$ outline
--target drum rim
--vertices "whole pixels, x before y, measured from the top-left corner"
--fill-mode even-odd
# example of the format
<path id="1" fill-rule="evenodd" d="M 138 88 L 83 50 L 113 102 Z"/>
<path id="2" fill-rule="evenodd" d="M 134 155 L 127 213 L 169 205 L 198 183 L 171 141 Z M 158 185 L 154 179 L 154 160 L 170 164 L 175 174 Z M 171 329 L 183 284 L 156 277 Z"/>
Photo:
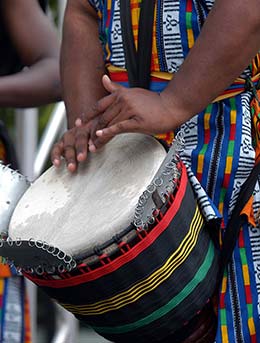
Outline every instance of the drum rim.
<path id="1" fill-rule="evenodd" d="M 134 138 L 133 134 L 124 134 L 127 136 L 133 136 L 130 138 L 137 142 L 143 138 L 145 138 L 144 142 L 148 141 L 148 146 L 155 143 L 158 148 L 157 152 L 165 152 L 167 153 L 167 148 L 164 143 L 163 145 L 161 140 L 151 135 L 137 133 L 133 133 L 138 138 Z M 17 218 L 20 213 L 15 211 L 21 211 L 19 207 L 24 199 L 29 200 L 26 197 L 32 189 L 30 186 L 27 193 L 26 191 L 22 198 L 18 203 L 13 214 L 10 219 L 10 223 L 9 232 L 14 241 L 17 237 L 22 237 L 22 233 L 15 234 L 16 227 L 20 226 L 15 223 L 16 216 Z M 83 246 L 84 252 L 81 247 L 77 252 L 76 249 L 78 247 L 68 248 L 64 246 L 60 246 L 58 241 L 54 242 L 56 243 L 51 244 L 56 246 L 60 249 L 67 252 L 67 254 L 75 256 L 78 259 L 82 258 L 82 256 L 87 256 L 92 254 L 93 244 L 86 249 Z M 121 230 L 114 234 L 115 236 L 119 235 L 119 236 L 127 234 L 132 228 L 130 222 L 132 218 L 128 212 L 128 218 L 126 222 L 121 225 L 120 229 Z M 52 239 L 38 238 L 40 236 L 34 236 L 33 234 L 22 239 L 27 240 L 31 239 L 38 240 L 44 240 L 48 242 L 52 242 Z M 32 183 L 32 186 L 36 185 L 38 181 L 42 178 L 47 175 L 50 170 L 56 168 L 52 167 L 47 169 L 43 174 Z M 110 245 L 115 240 L 111 239 L 110 241 L 110 236 L 104 241 L 104 245 Z M 124 138 L 127 143 L 128 139 Z M 165 154 L 161 159 L 165 158 Z M 133 204 L 133 211 L 134 209 L 134 202 Z M 63 167 L 65 168 L 65 164 Z M 159 169 L 159 163 L 158 166 Z M 103 249 L 103 243 L 102 246 Z"/>

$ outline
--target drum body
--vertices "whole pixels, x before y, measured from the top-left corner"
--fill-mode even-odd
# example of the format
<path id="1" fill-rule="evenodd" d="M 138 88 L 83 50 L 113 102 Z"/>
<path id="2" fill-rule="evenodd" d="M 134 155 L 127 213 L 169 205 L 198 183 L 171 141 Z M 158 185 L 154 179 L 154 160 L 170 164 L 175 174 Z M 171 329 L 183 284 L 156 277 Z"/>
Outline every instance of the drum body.
<path id="1" fill-rule="evenodd" d="M 57 255 L 63 261 L 67 258 L 59 255 L 62 250 L 66 255 L 71 255 L 74 263 L 70 268 L 49 270 L 45 267 L 26 270 L 24 262 L 22 266 L 23 274 L 40 287 L 80 320 L 93 327 L 96 332 L 113 342 L 167 342 L 168 337 L 180 332 L 174 342 L 183 339 L 189 331 L 187 323 L 207 304 L 215 289 L 218 258 L 207 228 L 208 224 L 202 216 L 187 176 L 186 168 L 176 154 L 162 169 L 166 154 L 162 146 L 152 137 L 129 134 L 114 140 L 108 145 L 97 163 L 90 160 L 85 168 L 90 168 L 88 172 L 83 168 L 76 177 L 78 181 L 74 184 L 75 178 L 62 171 L 51 171 L 52 177 L 42 176 L 38 182 L 27 191 L 17 206 L 11 221 L 9 235 L 13 243 L 19 236 L 23 242 L 30 240 L 31 248 L 35 245 L 38 250 L 50 252 L 49 244 L 59 248 Z M 135 141 L 136 145 L 133 149 L 134 163 L 128 152 L 129 146 L 133 147 Z M 162 194 L 160 186 L 167 180 L 168 184 L 165 189 L 167 194 Z M 46 189 L 36 192 L 34 188 L 42 188 L 42 183 Z M 15 254 L 15 264 L 19 265 L 19 257 Z M 86 183 L 82 184 L 84 177 L 88 174 Z M 143 151 L 146 141 L 149 147 Z M 26 215 L 24 209 L 31 207 Z M 112 155 L 117 150 L 114 161 Z M 42 259 L 39 253 L 38 263 Z M 35 199 L 31 202 L 33 192 Z M 148 207 L 150 217 L 146 213 Z M 57 173 L 57 179 L 52 173 Z M 46 261 L 42 258 L 43 266 Z M 143 160 L 149 161 L 146 165 Z"/>

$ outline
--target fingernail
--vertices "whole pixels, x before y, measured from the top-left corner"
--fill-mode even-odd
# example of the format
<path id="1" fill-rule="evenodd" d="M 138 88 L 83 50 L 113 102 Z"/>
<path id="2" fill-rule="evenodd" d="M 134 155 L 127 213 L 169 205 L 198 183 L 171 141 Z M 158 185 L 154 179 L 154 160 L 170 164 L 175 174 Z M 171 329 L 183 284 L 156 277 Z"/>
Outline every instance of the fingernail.
<path id="1" fill-rule="evenodd" d="M 77 156 L 77 160 L 80 162 L 82 162 L 85 158 L 85 154 L 83 153 L 79 153 Z"/>
<path id="2" fill-rule="evenodd" d="M 70 172 L 74 172 L 76 169 L 76 165 L 73 163 L 69 163 L 67 166 L 67 167 Z"/>
<path id="3" fill-rule="evenodd" d="M 75 122 L 75 126 L 79 127 L 80 126 L 82 125 L 82 120 L 79 118 L 77 118 Z"/>
<path id="4" fill-rule="evenodd" d="M 89 151 L 92 152 L 96 152 L 96 147 L 93 145 L 89 145 Z"/>
<path id="5" fill-rule="evenodd" d="M 96 133 L 97 136 L 102 136 L 103 134 L 103 130 L 97 130 Z"/>
<path id="6" fill-rule="evenodd" d="M 54 159 L 53 162 L 52 162 L 55 167 L 59 167 L 60 165 L 60 160 L 58 159 Z"/>

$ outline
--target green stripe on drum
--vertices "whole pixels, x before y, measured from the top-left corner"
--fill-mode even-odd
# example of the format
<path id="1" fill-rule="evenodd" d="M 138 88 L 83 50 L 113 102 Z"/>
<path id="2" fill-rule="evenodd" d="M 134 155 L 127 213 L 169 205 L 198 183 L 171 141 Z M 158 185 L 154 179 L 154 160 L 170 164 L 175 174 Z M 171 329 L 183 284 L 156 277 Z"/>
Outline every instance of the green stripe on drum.
<path id="1" fill-rule="evenodd" d="M 142 319 L 132 323 L 120 326 L 110 327 L 102 327 L 92 326 L 94 330 L 101 334 L 109 333 L 112 334 L 120 334 L 125 333 L 136 330 L 157 320 L 171 311 L 183 301 L 199 284 L 201 282 L 205 279 L 208 272 L 213 262 L 215 254 L 215 249 L 212 241 L 211 243 L 210 241 L 208 250 L 206 255 L 204 261 L 200 267 L 192 280 L 183 288 L 181 292 L 165 305 Z"/>

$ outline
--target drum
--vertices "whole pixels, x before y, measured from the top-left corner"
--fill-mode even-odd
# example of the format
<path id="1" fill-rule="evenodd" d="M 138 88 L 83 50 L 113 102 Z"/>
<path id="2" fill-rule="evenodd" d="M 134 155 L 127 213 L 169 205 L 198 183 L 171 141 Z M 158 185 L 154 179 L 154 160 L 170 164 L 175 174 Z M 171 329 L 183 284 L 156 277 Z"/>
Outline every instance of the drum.
<path id="1" fill-rule="evenodd" d="M 107 339 L 114 342 L 159 342 L 164 341 L 177 332 L 180 339 L 191 333 L 187 325 L 183 328 L 205 305 L 214 292 L 218 259 L 204 220 L 197 203 L 187 175 L 186 169 L 179 156 L 183 143 L 179 138 L 174 141 L 168 153 L 158 140 L 152 137 L 140 134 L 124 134 L 116 137 L 97 153 L 91 154 L 86 162 L 81 164 L 77 173 L 72 175 L 67 172 L 65 166 L 58 169 L 51 167 L 25 192 L 15 209 L 10 222 L 8 238 L 1 241 L 0 254 L 10 260 L 23 274 L 55 299 L 66 309 Z"/>
<path id="2" fill-rule="evenodd" d="M 18 202 L 24 193 L 30 186 L 30 182 L 22 175 L 17 171 L 15 171 L 0 162 L 0 195 L 1 193 L 0 202 L 0 229 L 2 237 L 7 235 L 9 223 L 14 210 Z"/>

